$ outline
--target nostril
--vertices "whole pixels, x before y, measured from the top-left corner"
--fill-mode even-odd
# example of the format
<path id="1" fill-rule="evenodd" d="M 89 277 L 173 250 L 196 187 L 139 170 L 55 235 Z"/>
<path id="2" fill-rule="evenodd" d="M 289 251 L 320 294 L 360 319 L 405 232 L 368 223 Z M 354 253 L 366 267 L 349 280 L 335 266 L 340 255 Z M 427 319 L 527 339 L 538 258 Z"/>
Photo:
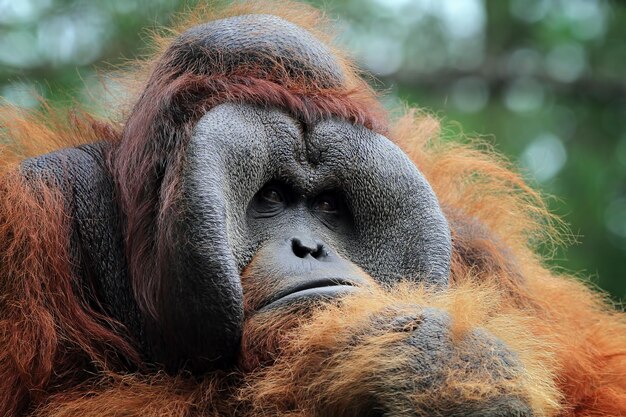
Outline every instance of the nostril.
<path id="1" fill-rule="evenodd" d="M 318 260 L 326 255 L 324 248 L 325 247 L 321 244 L 317 244 L 316 248 L 315 250 L 311 252 L 312 257 Z"/>
<path id="2" fill-rule="evenodd" d="M 292 251 L 297 257 L 301 258 L 305 258 L 310 254 L 312 258 L 320 260 L 328 255 L 326 249 L 322 243 L 319 243 L 312 240 L 304 240 L 298 237 L 291 238 L 291 245 Z"/>
<path id="3" fill-rule="evenodd" d="M 309 248 L 302 244 L 301 240 L 297 238 L 293 238 L 291 244 L 292 242 L 292 250 L 295 255 L 300 258 L 304 258 L 310 253 L 312 253 L 311 248 Z"/>

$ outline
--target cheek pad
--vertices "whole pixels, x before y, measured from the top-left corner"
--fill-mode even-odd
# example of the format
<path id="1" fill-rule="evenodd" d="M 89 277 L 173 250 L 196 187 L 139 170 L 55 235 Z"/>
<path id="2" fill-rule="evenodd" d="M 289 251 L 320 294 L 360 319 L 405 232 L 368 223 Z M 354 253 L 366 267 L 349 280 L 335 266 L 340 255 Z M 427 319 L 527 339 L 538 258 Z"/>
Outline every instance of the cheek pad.
<path id="1" fill-rule="evenodd" d="M 380 281 L 388 282 L 400 279 L 408 279 L 444 285 L 448 285 L 451 253 L 451 240 L 449 227 L 435 195 L 427 181 L 408 157 L 390 140 L 363 127 L 335 120 L 330 120 L 319 123 L 309 137 L 312 146 L 326 151 L 322 153 L 327 160 L 345 193 L 354 218 L 356 235 L 359 242 L 346 245 L 353 253 L 353 260 L 367 272 Z"/>
<path id="2" fill-rule="evenodd" d="M 232 105 L 222 105 L 210 110 L 196 125 L 186 149 L 185 162 L 182 168 L 180 194 L 176 201 L 173 243 L 170 248 L 168 292 L 164 294 L 168 320 L 177 325 L 175 329 L 186 342 L 187 357 L 230 358 L 238 351 L 243 321 L 243 298 L 240 276 L 243 263 L 251 257 L 241 215 L 245 213 L 244 200 L 250 197 L 254 183 L 263 182 L 266 153 L 262 145 L 262 130 L 253 116 Z M 210 320 L 216 316 L 221 320 Z"/>
<path id="3" fill-rule="evenodd" d="M 185 161 L 181 169 L 181 185 L 176 202 L 172 241 L 168 249 L 168 289 L 163 295 L 164 314 L 171 326 L 170 330 L 187 342 L 184 347 L 177 346 L 177 351 L 184 349 L 183 357 L 228 360 L 238 351 L 243 320 L 243 298 L 240 275 L 258 247 L 248 230 L 245 217 L 248 203 L 257 191 L 279 171 L 276 160 L 282 152 L 277 144 L 289 143 L 287 127 L 295 124 L 283 113 L 276 110 L 264 110 L 250 105 L 222 104 L 208 111 L 195 126 L 185 152 Z M 219 316 L 221 320 L 209 320 Z"/>

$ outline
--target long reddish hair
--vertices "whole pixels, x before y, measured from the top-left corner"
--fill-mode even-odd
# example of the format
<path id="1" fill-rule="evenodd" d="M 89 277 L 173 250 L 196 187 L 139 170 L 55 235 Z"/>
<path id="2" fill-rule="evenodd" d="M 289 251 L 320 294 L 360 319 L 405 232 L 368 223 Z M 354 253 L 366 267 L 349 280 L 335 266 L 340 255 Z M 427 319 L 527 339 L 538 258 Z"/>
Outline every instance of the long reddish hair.
<path id="1" fill-rule="evenodd" d="M 174 38 L 194 24 L 253 12 L 277 15 L 302 27 L 329 43 L 328 22 L 314 9 L 297 3 L 264 1 L 239 4 L 226 9 L 198 8 L 181 17 L 171 32 L 154 36 L 154 57 L 121 74 L 119 81 L 128 93 L 118 115 L 103 119 L 79 110 L 67 115 L 45 105 L 36 113 L 5 107 L 0 109 L 2 164 L 0 168 L 0 415 L 16 415 L 36 410 L 42 415 L 69 415 L 98 416 L 118 413 L 185 416 L 197 413 L 234 414 L 246 402 L 260 415 L 268 404 L 292 415 L 310 416 L 309 401 L 290 378 L 297 374 L 288 364 L 249 375 L 214 375 L 201 382 L 158 375 L 127 374 L 128 362 L 140 369 L 141 359 L 124 329 L 84 302 L 70 260 L 70 215 L 61 194 L 40 178 L 26 182 L 19 173 L 19 162 L 24 158 L 68 146 L 102 140 L 110 142 L 109 167 L 116 182 L 119 201 L 124 217 L 127 254 L 135 295 L 144 313 L 158 319 L 160 286 L 166 278 L 159 275 L 167 246 L 171 246 L 170 224 L 184 148 L 193 124 L 211 107 L 223 102 L 242 102 L 284 109 L 307 124 L 332 115 L 389 135 L 408 154 L 430 182 L 451 224 L 453 239 L 452 283 L 458 294 L 432 301 L 421 293 L 381 294 L 352 308 L 357 320 L 362 311 L 409 298 L 439 305 L 466 327 L 485 325 L 517 349 L 527 362 L 529 380 L 537 380 L 545 392 L 535 392 L 536 408 L 550 415 L 593 416 L 626 414 L 626 319 L 597 294 L 578 282 L 548 270 L 535 250 L 539 242 L 558 240 L 557 221 L 549 215 L 539 195 L 529 187 L 505 160 L 475 145 L 441 140 L 438 121 L 426 113 L 414 111 L 391 123 L 374 94 L 339 49 L 330 46 L 347 77 L 345 84 L 331 89 L 323 80 L 305 80 L 277 65 L 272 68 L 247 67 L 226 71 L 216 62 L 199 62 L 191 69 L 176 66 L 176 50 L 168 49 Z M 295 343 L 330 343 L 314 323 Z M 345 322 L 345 314 L 328 309 L 325 324 L 336 327 Z M 526 352 L 543 345 L 552 359 L 543 362 Z M 313 357 L 299 356 L 298 363 L 317 368 Z M 498 302 L 475 305 L 473 296 Z M 340 377 L 327 386 L 346 388 Z M 507 330 L 507 317 L 519 328 Z M 522 344 L 520 333 L 532 344 Z M 347 376 L 357 368 L 345 368 Z M 254 326 L 244 331 L 248 338 Z"/>

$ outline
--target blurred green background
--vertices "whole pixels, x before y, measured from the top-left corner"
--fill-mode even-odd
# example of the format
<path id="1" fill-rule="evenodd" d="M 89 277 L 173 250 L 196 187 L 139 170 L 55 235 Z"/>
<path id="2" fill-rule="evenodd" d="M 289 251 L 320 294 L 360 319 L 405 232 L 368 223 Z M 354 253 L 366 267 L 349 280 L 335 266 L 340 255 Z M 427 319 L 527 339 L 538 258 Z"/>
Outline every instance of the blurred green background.
<path id="1" fill-rule="evenodd" d="M 386 90 L 388 104 L 394 108 L 405 102 L 424 107 L 443 118 L 445 131 L 482 136 L 522 168 L 529 181 L 549 195 L 558 196 L 548 200 L 552 211 L 565 219 L 578 243 L 555 251 L 551 263 L 591 280 L 609 292 L 615 301 L 626 301 L 626 172 L 626 3 L 597 0 L 328 0 L 309 2 L 323 7 L 336 22 L 341 34 L 340 41 L 365 69 L 377 77 L 376 88 Z M 167 23 L 185 4 L 175 0 L 0 0 L 0 94 L 5 100 L 26 107 L 38 107 L 37 94 L 64 106 L 98 95 L 109 64 L 120 65 L 141 53 L 147 37 L 146 28 Z"/>

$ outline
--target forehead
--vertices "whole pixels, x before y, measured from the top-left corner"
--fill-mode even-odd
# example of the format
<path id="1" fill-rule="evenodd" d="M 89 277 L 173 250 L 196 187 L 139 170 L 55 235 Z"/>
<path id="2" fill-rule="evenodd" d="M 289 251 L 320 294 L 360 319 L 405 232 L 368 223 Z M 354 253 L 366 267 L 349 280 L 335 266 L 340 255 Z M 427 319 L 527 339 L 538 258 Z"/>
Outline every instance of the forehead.
<path id="1" fill-rule="evenodd" d="M 281 165 L 297 163 L 303 166 L 323 168 L 333 168 L 346 163 L 352 164 L 391 159 L 396 163 L 399 158 L 404 166 L 406 161 L 402 152 L 384 136 L 375 133 L 361 125 L 354 125 L 349 122 L 333 118 L 322 120 L 312 125 L 305 125 L 284 111 L 273 108 L 267 109 L 247 104 L 226 103 L 215 107 L 205 114 L 194 127 L 191 143 L 207 145 L 226 157 L 238 157 L 247 160 L 253 158 Z"/>

